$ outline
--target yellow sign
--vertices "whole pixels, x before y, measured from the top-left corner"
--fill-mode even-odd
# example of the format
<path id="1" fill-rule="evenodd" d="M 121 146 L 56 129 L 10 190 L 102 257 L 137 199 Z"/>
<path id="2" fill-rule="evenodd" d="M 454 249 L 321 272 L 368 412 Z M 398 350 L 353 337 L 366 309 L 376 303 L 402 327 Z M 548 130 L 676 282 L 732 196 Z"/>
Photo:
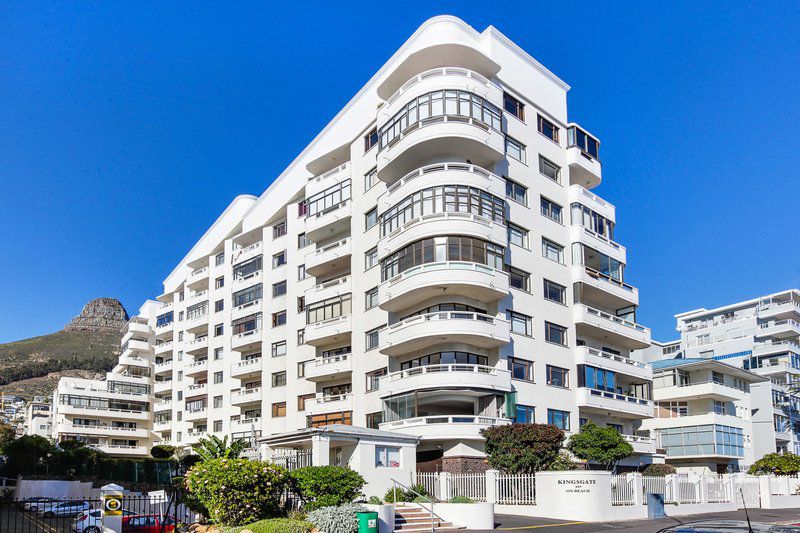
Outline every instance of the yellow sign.
<path id="1" fill-rule="evenodd" d="M 103 505 L 104 515 L 109 516 L 118 516 L 122 514 L 122 502 L 121 495 L 103 495 Z"/>

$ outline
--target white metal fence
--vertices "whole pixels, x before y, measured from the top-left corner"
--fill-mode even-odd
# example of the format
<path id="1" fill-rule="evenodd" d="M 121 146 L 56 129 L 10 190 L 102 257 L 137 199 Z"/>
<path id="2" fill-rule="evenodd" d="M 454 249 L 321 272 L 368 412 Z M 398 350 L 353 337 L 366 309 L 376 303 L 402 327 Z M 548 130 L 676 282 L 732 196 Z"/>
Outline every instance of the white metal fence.
<path id="1" fill-rule="evenodd" d="M 536 503 L 535 474 L 498 474 L 495 479 L 495 491 L 496 503 L 501 504 L 526 505 L 533 505 Z"/>
<path id="2" fill-rule="evenodd" d="M 636 502 L 636 491 L 643 489 L 639 486 L 637 477 L 624 475 L 616 475 L 611 477 L 611 491 L 612 505 L 634 505 Z"/>
<path id="3" fill-rule="evenodd" d="M 413 485 L 422 485 L 427 493 L 435 498 L 435 499 L 440 500 L 440 489 L 439 472 L 415 472 L 412 481 Z"/>
<path id="4" fill-rule="evenodd" d="M 453 474 L 448 477 L 448 488 L 447 492 L 450 498 L 457 497 L 466 497 L 478 502 L 482 502 L 486 501 L 486 473 L 468 473 L 466 474 Z"/>
<path id="5" fill-rule="evenodd" d="M 796 474 L 792 476 L 770 477 L 769 484 L 771 495 L 791 495 L 798 494 L 800 487 L 800 480 Z"/>

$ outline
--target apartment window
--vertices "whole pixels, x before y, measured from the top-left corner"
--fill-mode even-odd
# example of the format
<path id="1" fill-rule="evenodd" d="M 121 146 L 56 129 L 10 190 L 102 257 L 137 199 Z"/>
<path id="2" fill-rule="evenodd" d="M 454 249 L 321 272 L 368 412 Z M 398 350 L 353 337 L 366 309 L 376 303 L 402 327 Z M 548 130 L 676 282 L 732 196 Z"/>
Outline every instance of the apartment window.
<path id="1" fill-rule="evenodd" d="M 299 201 L 297 205 L 298 209 L 298 218 L 302 217 L 306 217 L 308 212 L 308 204 L 306 200 L 305 199 L 300 201 Z"/>
<path id="2" fill-rule="evenodd" d="M 273 403 L 271 407 L 272 409 L 272 417 L 286 417 L 286 402 L 279 402 L 277 403 Z"/>
<path id="3" fill-rule="evenodd" d="M 272 387 L 282 387 L 286 385 L 286 371 L 281 371 L 279 372 L 275 372 L 271 374 L 271 383 Z"/>
<path id="4" fill-rule="evenodd" d="M 312 244 L 312 242 L 307 236 L 305 232 L 298 234 L 298 249 L 301 249 Z"/>
<path id="5" fill-rule="evenodd" d="M 366 332 L 365 337 L 365 350 L 371 350 L 377 348 L 379 344 L 379 337 L 380 331 L 383 327 L 379 327 Z"/>
<path id="6" fill-rule="evenodd" d="M 312 324 L 326 320 L 343 316 L 351 315 L 351 296 L 348 292 L 348 294 L 327 299 L 320 302 L 313 303 L 306 306 L 306 324 Z"/>
<path id="7" fill-rule="evenodd" d="M 543 256 L 556 262 L 564 265 L 564 247 L 552 241 L 543 237 L 542 240 L 542 252 Z"/>
<path id="8" fill-rule="evenodd" d="M 208 303 L 209 302 L 205 301 L 191 306 L 187 309 L 187 320 L 191 320 L 202 317 L 206 315 L 208 310 Z"/>
<path id="9" fill-rule="evenodd" d="M 548 418 L 547 423 L 555 426 L 567 432 L 570 428 L 569 412 L 551 409 L 548 409 Z"/>
<path id="10" fill-rule="evenodd" d="M 480 239 L 462 236 L 437 236 L 416 241 L 396 251 L 381 261 L 381 278 L 383 282 L 411 268 L 424 264 L 447 261 L 462 261 L 483 264 L 499 270 L 504 269 L 504 257 L 505 251 L 503 247 Z"/>
<path id="11" fill-rule="evenodd" d="M 551 122 L 542 116 L 538 114 L 538 131 L 546 137 L 556 143 L 560 142 L 559 141 L 559 128 Z"/>
<path id="12" fill-rule="evenodd" d="M 364 177 L 364 190 L 366 191 L 372 188 L 378 181 L 377 176 L 377 167 L 375 167 L 367 173 Z"/>
<path id="13" fill-rule="evenodd" d="M 565 346 L 567 345 L 567 328 L 550 322 L 545 322 L 545 340 L 548 342 Z"/>
<path id="14" fill-rule="evenodd" d="M 559 223 L 562 223 L 562 206 L 559 205 L 544 197 L 540 197 L 541 214 Z"/>
<path id="15" fill-rule="evenodd" d="M 375 226 L 378 222 L 377 207 L 374 207 L 365 213 L 365 230 L 368 230 Z"/>
<path id="16" fill-rule="evenodd" d="M 610 240 L 614 240 L 614 235 L 615 223 L 611 220 L 599 214 L 578 202 L 571 203 L 571 220 L 572 224 L 581 225 L 593 232 L 598 234 L 603 237 Z"/>
<path id="17" fill-rule="evenodd" d="M 507 317 L 510 323 L 512 332 L 528 336 L 532 336 L 532 317 L 514 311 L 508 310 L 507 313 Z"/>
<path id="18" fill-rule="evenodd" d="M 379 382 L 381 377 L 387 375 L 387 369 L 386 367 L 370 372 L 366 373 L 366 391 L 368 392 L 378 390 L 379 386 Z"/>
<path id="19" fill-rule="evenodd" d="M 533 381 L 534 377 L 534 362 L 514 357 L 508 357 L 507 359 L 508 369 L 510 372 L 513 379 L 528 381 Z"/>
<path id="20" fill-rule="evenodd" d="M 244 306 L 250 304 L 252 304 L 258 301 L 262 298 L 263 288 L 263 284 L 259 283 L 257 284 L 232 294 L 232 303 L 234 307 Z"/>
<path id="21" fill-rule="evenodd" d="M 510 114 L 514 116 L 520 120 L 524 121 L 524 105 L 518 100 L 512 96 L 507 93 L 504 93 L 503 98 L 503 106 L 505 111 Z"/>
<path id="22" fill-rule="evenodd" d="M 261 254 L 246 261 L 237 264 L 233 266 L 233 276 L 234 280 L 245 279 L 251 277 L 262 270 L 263 261 Z"/>
<path id="23" fill-rule="evenodd" d="M 222 420 L 217 420 L 213 422 L 213 431 L 216 432 L 221 432 L 223 428 L 222 427 Z"/>
<path id="24" fill-rule="evenodd" d="M 344 205 L 347 201 L 351 199 L 351 183 L 350 179 L 346 179 L 329 188 L 308 198 L 306 202 L 308 206 L 306 216 L 307 218 L 335 210 Z"/>
<path id="25" fill-rule="evenodd" d="M 287 261 L 286 258 L 286 251 L 284 251 L 277 253 L 272 256 L 272 269 L 278 268 L 285 265 Z"/>
<path id="26" fill-rule="evenodd" d="M 371 149 L 374 146 L 378 144 L 379 138 L 377 127 L 373 127 L 364 137 L 364 149 L 365 153 Z"/>
<path id="27" fill-rule="evenodd" d="M 568 129 L 568 147 L 577 147 L 585 154 L 597 160 L 599 156 L 599 141 L 592 137 L 582 130 L 574 126 L 569 128 Z"/>
<path id="28" fill-rule="evenodd" d="M 272 353 L 272 357 L 278 357 L 286 355 L 287 349 L 286 341 L 280 341 L 278 342 L 272 343 L 271 349 Z"/>
<path id="29" fill-rule="evenodd" d="M 714 400 L 713 403 L 713 413 L 721 415 L 725 415 L 726 413 L 725 403 L 721 401 Z"/>
<path id="30" fill-rule="evenodd" d="M 305 377 L 305 369 L 306 365 L 313 362 L 313 361 L 309 360 L 307 361 L 302 361 L 297 363 L 297 372 L 298 378 L 302 378 Z"/>
<path id="31" fill-rule="evenodd" d="M 724 385 L 724 376 L 723 374 L 718 372 L 712 371 L 712 381 L 717 384 Z"/>
<path id="32" fill-rule="evenodd" d="M 178 317 L 179 315 L 178 321 L 180 322 L 184 320 L 184 311 L 180 311 Z M 182 333 L 184 332 L 179 332 L 179 340 L 182 340 Z"/>
<path id="33" fill-rule="evenodd" d="M 287 224 L 285 220 L 279 222 L 272 227 L 273 233 L 273 239 L 286 235 L 287 231 Z"/>
<path id="34" fill-rule="evenodd" d="M 216 324 L 214 327 L 214 335 L 215 337 L 222 336 L 224 332 L 224 325 L 222 324 Z"/>
<path id="35" fill-rule="evenodd" d="M 311 400 L 314 400 L 316 395 L 313 393 L 309 393 L 311 394 L 298 395 L 297 400 L 297 407 L 298 411 L 305 411 L 306 403 Z"/>
<path id="36" fill-rule="evenodd" d="M 525 164 L 525 145 L 517 141 L 509 136 L 505 136 L 505 153 L 509 156 Z"/>
<path id="37" fill-rule="evenodd" d="M 378 305 L 378 287 L 375 287 L 365 292 L 365 309 L 368 310 L 373 308 Z"/>
<path id="38" fill-rule="evenodd" d="M 173 323 L 174 319 L 174 314 L 173 310 L 168 312 L 161 315 L 157 316 L 156 327 L 159 328 Z"/>
<path id="39" fill-rule="evenodd" d="M 400 448 L 392 446 L 375 446 L 375 467 L 399 468 L 401 466 L 400 461 Z"/>
<path id="40" fill-rule="evenodd" d="M 546 279 L 543 280 L 544 287 L 543 294 L 545 299 L 562 304 L 565 304 L 566 296 L 566 287 Z"/>
<path id="41" fill-rule="evenodd" d="M 569 379 L 568 381 L 569 370 L 561 367 L 546 365 L 546 370 L 547 384 L 549 385 L 566 388 L 569 387 Z"/>
<path id="42" fill-rule="evenodd" d="M 213 356 L 214 360 L 219 360 L 223 358 L 223 350 L 222 346 L 214 349 Z"/>
<path id="43" fill-rule="evenodd" d="M 377 258 L 378 256 L 377 247 L 374 247 L 366 252 L 365 253 L 365 270 L 369 270 L 377 264 Z"/>
<path id="44" fill-rule="evenodd" d="M 305 297 L 300 295 L 297 299 L 297 312 L 300 313 L 304 312 L 305 308 Z"/>
<path id="45" fill-rule="evenodd" d="M 213 407 L 216 408 L 222 408 L 223 406 L 223 396 L 219 395 L 221 396 L 214 396 L 213 399 Z"/>
<path id="46" fill-rule="evenodd" d="M 237 335 L 260 330 L 262 326 L 262 313 L 256 313 L 235 320 L 231 322 L 232 330 L 232 334 Z"/>
<path id="47" fill-rule="evenodd" d="M 507 228 L 508 240 L 510 244 L 514 244 L 521 247 L 526 248 L 528 247 L 528 230 L 514 224 L 508 222 Z"/>
<path id="48" fill-rule="evenodd" d="M 287 291 L 287 280 L 282 280 L 272 285 L 272 297 L 276 297 L 285 295 Z"/>
<path id="49" fill-rule="evenodd" d="M 298 281 L 301 281 L 307 278 L 307 272 L 306 274 L 305 264 L 302 264 L 298 266 Z"/>
<path id="50" fill-rule="evenodd" d="M 543 156 L 539 155 L 539 172 L 552 180 L 556 182 L 560 182 L 560 167 L 554 163 Z"/>
<path id="51" fill-rule="evenodd" d="M 507 265 L 506 269 L 509 275 L 509 286 L 528 292 L 530 291 L 530 274 L 522 270 Z"/>
<path id="52" fill-rule="evenodd" d="M 527 188 L 524 186 L 510 179 L 506 178 L 505 180 L 506 188 L 506 196 L 517 202 L 527 206 Z"/>
<path id="53" fill-rule="evenodd" d="M 382 422 L 382 412 L 377 412 L 373 413 L 366 413 L 366 427 L 373 429 L 379 429 L 379 426 Z"/>
<path id="54" fill-rule="evenodd" d="M 304 328 L 302 329 L 297 330 L 297 345 L 303 345 L 305 342 L 305 332 Z"/>
<path id="55" fill-rule="evenodd" d="M 215 289 L 218 289 L 224 287 L 224 276 L 222 276 L 215 279 Z"/>
<path id="56" fill-rule="evenodd" d="M 287 318 L 285 309 L 284 310 L 272 314 L 272 327 L 276 327 L 281 326 L 286 324 L 286 318 Z"/>
<path id="57" fill-rule="evenodd" d="M 531 424 L 535 423 L 535 407 L 531 406 L 517 404 L 515 410 L 514 422 L 521 424 Z"/>
<path id="58" fill-rule="evenodd" d="M 224 252 L 222 253 L 218 253 L 215 257 L 215 266 L 219 266 L 224 264 L 225 260 L 225 256 Z"/>
<path id="59" fill-rule="evenodd" d="M 214 384 L 218 384 L 223 382 L 223 373 L 222 371 L 218 371 L 213 374 L 213 382 Z"/>
<path id="60" fill-rule="evenodd" d="M 460 365 L 479 365 L 486 366 L 488 362 L 488 357 L 468 352 L 454 351 L 448 351 L 429 354 L 401 363 L 401 370 L 404 370 L 423 366 L 455 364 Z"/>
<path id="61" fill-rule="evenodd" d="M 219 300 L 215 302 L 214 306 L 214 310 L 215 312 L 219 312 L 223 310 L 224 308 L 224 300 Z"/>

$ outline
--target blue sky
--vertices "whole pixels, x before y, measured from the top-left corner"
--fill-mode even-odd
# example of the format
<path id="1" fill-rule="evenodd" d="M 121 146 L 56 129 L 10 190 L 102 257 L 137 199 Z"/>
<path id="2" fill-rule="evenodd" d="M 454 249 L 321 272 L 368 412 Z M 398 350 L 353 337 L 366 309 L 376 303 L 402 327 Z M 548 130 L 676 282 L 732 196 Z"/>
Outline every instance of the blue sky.
<path id="1" fill-rule="evenodd" d="M 569 116 L 601 138 L 605 181 L 596 192 L 618 206 L 618 240 L 629 248 L 628 280 L 641 289 L 639 321 L 652 327 L 656 340 L 673 337 L 675 312 L 721 304 L 800 285 L 800 233 L 797 228 L 800 103 L 800 3 L 596 2 L 459 2 L 308 3 L 207 2 L 3 2 L 0 15 L 0 343 L 58 330 L 92 297 L 117 297 L 134 313 L 144 299 L 159 294 L 162 280 L 235 195 L 261 192 L 425 19 L 438 14 L 458 15 L 477 29 L 494 25 L 573 87 L 569 95 Z"/>

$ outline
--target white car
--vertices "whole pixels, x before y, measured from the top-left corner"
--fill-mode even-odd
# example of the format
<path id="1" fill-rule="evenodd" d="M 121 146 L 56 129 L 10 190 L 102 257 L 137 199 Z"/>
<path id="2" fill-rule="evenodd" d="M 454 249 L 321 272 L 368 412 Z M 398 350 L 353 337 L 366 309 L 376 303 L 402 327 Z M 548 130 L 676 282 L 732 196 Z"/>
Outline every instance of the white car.
<path id="1" fill-rule="evenodd" d="M 100 509 L 91 509 L 82 512 L 78 517 L 73 524 L 72 531 L 75 533 L 102 533 L 102 518 Z M 124 510 L 122 512 L 123 516 L 136 514 L 132 511 Z"/>
<path id="2" fill-rule="evenodd" d="M 37 511 L 39 507 L 45 504 L 56 501 L 56 498 L 46 497 L 30 497 L 32 498 L 27 498 L 19 502 L 25 510 L 32 511 Z"/>
<path id="3" fill-rule="evenodd" d="M 37 512 L 47 518 L 54 517 L 77 516 L 84 511 L 91 509 L 91 505 L 86 501 L 77 501 L 57 502 L 52 502 L 40 504 Z"/>

